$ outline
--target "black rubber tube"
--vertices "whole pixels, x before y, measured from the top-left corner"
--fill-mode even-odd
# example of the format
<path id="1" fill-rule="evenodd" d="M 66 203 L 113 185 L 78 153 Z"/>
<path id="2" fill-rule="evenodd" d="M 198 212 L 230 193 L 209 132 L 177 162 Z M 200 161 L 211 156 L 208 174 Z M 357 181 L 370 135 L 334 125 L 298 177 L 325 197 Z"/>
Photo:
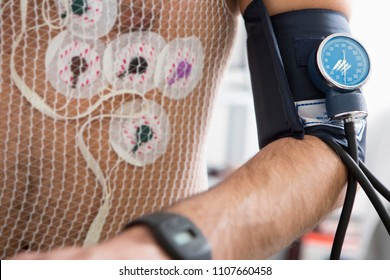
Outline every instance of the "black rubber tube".
<path id="1" fill-rule="evenodd" d="M 367 177 L 371 182 L 373 186 L 386 200 L 390 202 L 390 190 L 379 181 L 372 173 L 362 161 L 360 161 L 359 164 L 360 167 Z"/>
<path id="2" fill-rule="evenodd" d="M 383 224 L 390 236 L 390 217 L 386 209 L 377 195 L 374 188 L 371 183 L 367 177 L 357 164 L 345 150 L 338 144 L 330 140 L 324 140 L 324 142 L 328 144 L 340 157 L 343 162 L 347 167 L 360 184 L 363 190 L 364 190 L 381 219 Z"/>
<path id="3" fill-rule="evenodd" d="M 342 210 L 340 216 L 339 222 L 337 227 L 334 239 L 330 256 L 330 260 L 336 260 L 340 259 L 342 249 L 344 241 L 350 220 L 356 195 L 357 189 L 357 182 L 354 176 L 349 171 L 348 178 L 348 183 L 347 190 Z M 348 143 L 348 147 L 349 153 L 355 162 L 358 162 L 358 148 L 356 138 L 356 134 L 355 129 L 354 122 L 345 122 L 344 127 Z"/>

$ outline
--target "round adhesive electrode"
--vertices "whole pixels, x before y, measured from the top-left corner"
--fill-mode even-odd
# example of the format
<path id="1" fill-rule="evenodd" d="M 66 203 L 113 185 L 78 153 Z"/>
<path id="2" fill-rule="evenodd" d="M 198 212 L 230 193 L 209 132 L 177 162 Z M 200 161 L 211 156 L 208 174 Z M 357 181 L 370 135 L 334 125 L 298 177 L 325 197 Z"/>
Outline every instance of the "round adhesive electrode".
<path id="1" fill-rule="evenodd" d="M 65 22 L 67 27 L 71 33 L 82 38 L 89 39 L 98 38 L 107 35 L 114 25 L 118 14 L 118 4 L 117 0 L 57 0 L 58 12 L 61 18 L 61 20 Z"/>
<path id="2" fill-rule="evenodd" d="M 46 53 L 45 62 L 47 79 L 56 90 L 58 92 L 70 98 L 90 98 L 100 92 L 106 85 L 106 83 L 103 78 L 102 69 L 102 56 L 105 45 L 98 40 L 90 41 L 83 40 L 77 37 L 72 37 L 68 31 L 63 31 L 52 40 L 49 45 Z"/>
<path id="3" fill-rule="evenodd" d="M 137 166 L 143 166 L 152 163 L 165 153 L 170 137 L 170 126 L 167 114 L 159 104 L 150 100 L 134 100 L 134 101 L 126 103 L 116 110 L 114 114 L 115 116 L 119 115 L 124 117 L 122 118 L 114 117 L 111 122 L 110 126 L 109 135 L 110 142 L 112 147 L 119 157 L 131 164 Z"/>
<path id="4" fill-rule="evenodd" d="M 154 74 L 159 54 L 166 44 L 165 40 L 159 34 L 151 32 L 131 32 L 133 33 L 124 34 L 109 43 L 104 54 L 104 73 L 106 78 L 116 91 L 124 89 L 142 94 L 146 93 L 155 87 L 154 80 Z"/>
<path id="5" fill-rule="evenodd" d="M 160 91 L 166 96 L 172 99 L 180 99 L 185 97 L 193 91 L 202 77 L 204 65 L 204 53 L 201 41 L 195 37 L 190 37 L 188 38 L 183 38 L 175 39 L 167 44 L 167 45 L 162 51 L 158 59 L 158 62 L 155 73 L 155 82 Z"/>

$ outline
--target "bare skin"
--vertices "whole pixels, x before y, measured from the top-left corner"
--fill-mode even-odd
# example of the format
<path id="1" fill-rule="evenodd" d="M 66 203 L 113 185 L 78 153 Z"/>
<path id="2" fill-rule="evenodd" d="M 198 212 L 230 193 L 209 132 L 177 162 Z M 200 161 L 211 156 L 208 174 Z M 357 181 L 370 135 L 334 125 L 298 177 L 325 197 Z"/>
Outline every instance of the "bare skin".
<path id="1" fill-rule="evenodd" d="M 144 97 L 161 105 L 169 116 L 171 137 L 166 152 L 153 163 L 143 167 L 136 167 L 123 161 L 115 167 L 118 157 L 108 142 L 110 118 L 93 122 L 85 133 L 85 140 L 92 154 L 98 161 L 103 172 L 113 186 L 112 205 L 100 241 L 115 237 L 127 222 L 139 216 L 156 210 L 208 188 L 203 164 L 205 155 L 202 151 L 212 107 L 208 105 L 216 94 L 217 83 L 227 62 L 236 29 L 236 19 L 219 0 L 220 4 L 208 1 L 166 1 L 122 0 L 119 9 L 118 21 L 106 38 L 99 38 L 103 42 L 108 42 L 118 35 L 140 31 L 151 31 L 159 34 L 168 42 L 174 39 L 195 36 L 201 40 L 205 50 L 204 78 L 193 92 L 181 100 L 173 100 L 165 96 L 158 90 L 150 90 Z M 76 120 L 55 120 L 40 113 L 21 94 L 11 79 L 9 67 L 13 37 L 20 33 L 19 0 L 4 10 L 1 34 L 2 76 L 0 114 L 0 205 L 0 256 L 10 256 L 25 250 L 42 251 L 63 246 L 82 245 L 90 225 L 97 214 L 102 196 L 101 188 L 76 145 L 75 135 L 87 118 Z M 56 93 L 54 89 L 45 79 L 45 55 L 49 39 L 60 33 L 44 25 L 30 30 L 17 49 L 15 58 L 18 74 L 22 76 L 29 87 L 34 89 L 51 107 L 60 108 L 67 102 L 64 95 Z M 112 113 L 124 103 L 139 97 L 128 93 L 111 99 L 94 111 L 93 115 Z M 29 27 L 43 24 L 41 10 L 42 0 L 29 1 L 27 23 Z M 96 96 L 91 99 L 72 99 L 66 108 L 71 117 L 79 110 L 83 111 L 98 100 Z M 211 31 L 198 27 L 198 21 L 214 27 Z M 54 5 L 49 8 L 53 21 L 58 16 Z M 212 9 L 216 17 L 209 18 L 206 13 Z M 178 11 L 178 17 L 170 15 L 171 11 Z M 58 110 L 63 115 L 66 110 Z M 80 70 L 84 67 L 73 67 Z M 187 18 L 184 25 L 182 19 Z"/>
<path id="2" fill-rule="evenodd" d="M 200 227 L 212 246 L 214 259 L 265 259 L 288 245 L 304 232 L 316 225 L 326 214 L 337 206 L 346 178 L 346 171 L 342 163 L 330 148 L 320 140 L 310 136 L 303 140 L 295 140 L 287 138 L 274 142 L 268 146 L 221 184 L 210 191 L 181 202 L 166 210 L 187 216 Z M 146 227 L 134 227 L 105 243 L 91 248 L 71 248 L 46 254 L 23 254 L 18 256 L 19 259 L 115 259 L 164 259 L 169 258 L 155 241 Z M 303 175 L 302 168 L 307 171 Z M 308 167 L 307 162 L 312 162 Z M 318 162 L 318 158 L 324 159 Z"/>
<path id="3" fill-rule="evenodd" d="M 179 213 L 188 217 L 201 229 L 210 242 L 213 250 L 213 259 L 235 259 L 266 258 L 288 245 L 304 232 L 312 228 L 327 214 L 337 206 L 346 181 L 346 169 L 334 152 L 321 141 L 308 135 L 303 141 L 287 138 L 276 141 L 262 150 L 227 179 L 211 190 L 189 198 L 164 209 L 168 211 Z M 77 247 L 55 250 L 47 253 L 18 254 L 17 259 L 164 259 L 169 258 L 156 242 L 146 227 L 134 227 L 98 245 L 85 248 Z M 277 0 L 279 1 L 265 1 L 271 14 L 305 8 L 326 8 L 339 10 L 349 15 L 348 1 L 308 1 L 304 0 L 292 1 Z M 228 3 L 234 14 L 238 11 L 238 3 L 233 0 Z M 250 0 L 239 2 L 240 10 L 244 11 Z"/>

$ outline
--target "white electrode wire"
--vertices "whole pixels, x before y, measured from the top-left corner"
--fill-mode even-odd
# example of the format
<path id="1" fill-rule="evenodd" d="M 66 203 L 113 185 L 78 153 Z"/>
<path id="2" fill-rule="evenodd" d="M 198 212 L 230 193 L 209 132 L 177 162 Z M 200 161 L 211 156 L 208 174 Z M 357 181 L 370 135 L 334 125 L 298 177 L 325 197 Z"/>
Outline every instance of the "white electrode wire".
<path id="1" fill-rule="evenodd" d="M 93 173 L 96 177 L 102 189 L 103 203 L 100 207 L 97 215 L 91 225 L 84 241 L 84 245 L 89 245 L 97 243 L 111 205 L 110 200 L 111 196 L 111 192 L 107 183 L 107 181 L 97 161 L 89 150 L 83 139 L 83 133 L 87 125 L 94 121 L 105 117 L 105 115 L 101 116 L 97 116 L 84 123 L 81 127 L 76 137 L 76 145 L 79 149 L 87 164 L 87 166 Z"/>
<path id="2" fill-rule="evenodd" d="M 2 12 L 4 12 L 4 10 L 5 10 L 9 7 L 12 2 L 13 1 L 10 1 L 6 3 L 2 6 L 4 7 L 0 7 L 0 14 L 1 16 Z M 2 1 L 0 0 L 0 4 L 2 4 Z"/>
<path id="3" fill-rule="evenodd" d="M 98 161 L 94 157 L 89 150 L 83 138 L 83 134 L 87 126 L 94 121 L 105 118 L 118 118 L 127 119 L 136 118 L 142 115 L 148 110 L 147 106 L 147 102 L 143 102 L 143 106 L 141 111 L 125 115 L 106 114 L 93 117 L 84 123 L 79 130 L 76 136 L 76 144 L 86 162 L 88 167 L 96 177 L 102 189 L 103 203 L 100 207 L 97 215 L 89 228 L 86 239 L 84 241 L 84 245 L 96 244 L 99 240 L 100 236 L 111 206 L 111 190 L 109 180 L 108 180 L 112 172 L 119 164 L 123 160 L 119 160 L 110 170 L 106 178 L 103 172 L 99 165 Z M 11 65 L 11 76 L 15 84 L 22 94 L 30 103 L 33 107 L 45 115 L 56 120 L 75 120 L 89 116 L 104 102 L 116 96 L 127 94 L 139 96 L 144 99 L 143 95 L 137 92 L 125 89 L 121 90 L 113 90 L 107 94 L 100 96 L 99 100 L 89 107 L 87 111 L 72 117 L 60 114 L 45 102 L 41 96 L 28 87 L 16 71 L 15 62 L 16 50 L 20 43 L 23 36 L 28 31 L 37 28 L 37 26 L 30 29 L 26 29 L 27 7 L 27 0 L 20 0 L 21 8 L 21 31 L 12 45 Z"/>
<path id="4" fill-rule="evenodd" d="M 98 162 L 89 150 L 84 140 L 83 134 L 87 126 L 91 124 L 93 121 L 100 120 L 104 118 L 114 118 L 129 119 L 141 117 L 146 112 L 149 110 L 147 102 L 143 102 L 142 110 L 138 112 L 134 112 L 130 114 L 122 115 L 106 114 L 93 117 L 83 124 L 76 135 L 76 143 L 87 164 L 87 166 L 93 173 L 96 177 L 102 189 L 103 203 L 100 207 L 98 212 L 88 231 L 87 235 L 84 241 L 84 246 L 92 245 L 98 243 L 102 231 L 111 206 L 111 190 L 109 178 L 112 172 L 123 160 L 118 160 L 108 173 L 107 177 L 105 177 L 103 172 L 100 167 Z"/>
<path id="5" fill-rule="evenodd" d="M 116 96 L 126 94 L 140 94 L 132 90 L 127 90 L 125 89 L 117 91 L 112 89 L 110 93 L 104 95 L 99 93 L 100 98 L 93 105 L 88 108 L 88 110 L 82 113 L 79 113 L 75 116 L 68 116 L 60 114 L 45 102 L 43 98 L 34 91 L 29 88 L 17 72 L 15 64 L 16 50 L 19 46 L 24 34 L 25 34 L 30 30 L 36 29 L 38 26 L 28 29 L 26 28 L 27 6 L 27 0 L 20 0 L 21 6 L 21 31 L 14 42 L 13 41 L 12 50 L 10 67 L 11 69 L 11 76 L 15 84 L 18 88 L 23 96 L 27 99 L 34 108 L 38 110 L 42 113 L 56 120 L 75 120 L 89 116 L 92 112 L 96 110 L 102 103 Z M 111 89 L 105 88 L 102 90 L 109 90 Z M 62 106 L 61 109 L 62 110 L 64 106 Z"/>
<path id="6" fill-rule="evenodd" d="M 60 114 L 45 102 L 41 96 L 27 86 L 19 75 L 16 70 L 15 64 L 16 48 L 18 47 L 23 35 L 27 31 L 25 28 L 25 21 L 22 20 L 22 31 L 17 38 L 14 43 L 12 47 L 11 64 L 11 75 L 13 80 L 15 84 L 18 88 L 23 96 L 27 99 L 34 108 L 38 110 L 42 113 L 56 120 L 75 120 L 83 118 L 90 115 L 94 111 L 104 102 L 116 96 L 126 94 L 134 94 L 139 95 L 139 93 L 132 90 L 122 89 L 124 90 L 113 90 L 107 94 L 99 94 L 100 98 L 91 106 L 84 113 L 79 113 L 75 116 L 68 116 Z M 25 0 L 21 0 L 21 3 L 27 1 Z M 106 88 L 102 90 L 109 90 L 109 88 Z M 62 110 L 64 106 L 62 106 L 61 109 Z"/>
<path id="7" fill-rule="evenodd" d="M 11 61 L 11 75 L 14 82 L 22 94 L 33 107 L 38 110 L 45 115 L 52 118 L 56 120 L 75 120 L 83 118 L 89 116 L 93 112 L 104 102 L 116 96 L 126 94 L 138 94 L 140 93 L 125 89 L 117 91 L 112 91 L 106 95 L 99 94 L 100 99 L 92 105 L 85 112 L 76 114 L 75 116 L 68 116 L 60 114 L 45 102 L 42 97 L 28 87 L 24 82 L 19 75 L 16 70 L 14 58 L 16 49 L 21 39 L 21 33 L 16 40 L 13 46 Z M 64 106 L 62 106 L 61 109 L 62 110 Z"/>
<path id="8" fill-rule="evenodd" d="M 23 35 L 27 33 L 28 29 L 26 29 L 27 7 L 27 0 L 20 0 L 21 18 L 21 30 L 15 41 L 13 42 L 12 49 L 10 68 L 11 68 L 11 76 L 16 86 L 17 86 L 21 93 L 31 104 L 35 108 L 44 114 L 54 119 L 58 119 L 63 120 L 69 119 L 70 118 L 59 114 L 52 109 L 41 97 L 27 86 L 16 71 L 15 62 L 16 50 L 19 46 Z M 86 112 L 85 116 L 91 112 Z M 74 117 L 74 119 L 78 119 L 80 117 Z"/>
<path id="9" fill-rule="evenodd" d="M 64 28 L 67 24 L 70 18 L 71 6 L 70 8 L 69 1 L 67 0 L 62 0 L 60 1 L 63 6 L 65 10 L 66 16 L 62 23 L 61 23 L 61 18 L 59 18 L 56 20 L 51 20 L 50 16 L 49 16 L 47 11 L 50 11 L 50 9 L 45 9 L 49 7 L 49 0 L 44 0 L 44 2 L 42 4 L 42 16 L 47 26 L 48 25 L 50 28 L 55 29 L 60 29 Z M 62 24 L 56 25 L 52 24 L 58 21 L 59 22 Z"/>
<path id="10" fill-rule="evenodd" d="M 72 98 L 67 96 L 65 97 L 66 99 L 66 101 L 61 107 L 54 109 L 58 112 L 65 110 L 70 104 L 72 100 Z M 75 89 L 72 89 L 72 94 L 74 90 Z M 99 94 L 100 96 L 100 93 Z"/>

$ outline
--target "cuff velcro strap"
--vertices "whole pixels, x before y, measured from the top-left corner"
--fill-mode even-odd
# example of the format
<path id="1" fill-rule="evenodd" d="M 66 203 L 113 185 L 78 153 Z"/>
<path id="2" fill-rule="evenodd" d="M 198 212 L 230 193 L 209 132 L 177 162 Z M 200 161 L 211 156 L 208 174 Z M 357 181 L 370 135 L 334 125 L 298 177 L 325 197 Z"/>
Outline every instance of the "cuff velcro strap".
<path id="1" fill-rule="evenodd" d="M 302 139 L 304 135 L 304 129 L 297 114 L 293 96 L 290 89 L 279 50 L 278 45 L 267 10 L 263 2 L 254 0 L 247 8 L 243 15 L 248 36 L 247 40 L 248 58 L 256 116 L 259 144 L 261 148 L 274 141 L 280 138 L 287 137 L 293 137 L 298 139 Z"/>

